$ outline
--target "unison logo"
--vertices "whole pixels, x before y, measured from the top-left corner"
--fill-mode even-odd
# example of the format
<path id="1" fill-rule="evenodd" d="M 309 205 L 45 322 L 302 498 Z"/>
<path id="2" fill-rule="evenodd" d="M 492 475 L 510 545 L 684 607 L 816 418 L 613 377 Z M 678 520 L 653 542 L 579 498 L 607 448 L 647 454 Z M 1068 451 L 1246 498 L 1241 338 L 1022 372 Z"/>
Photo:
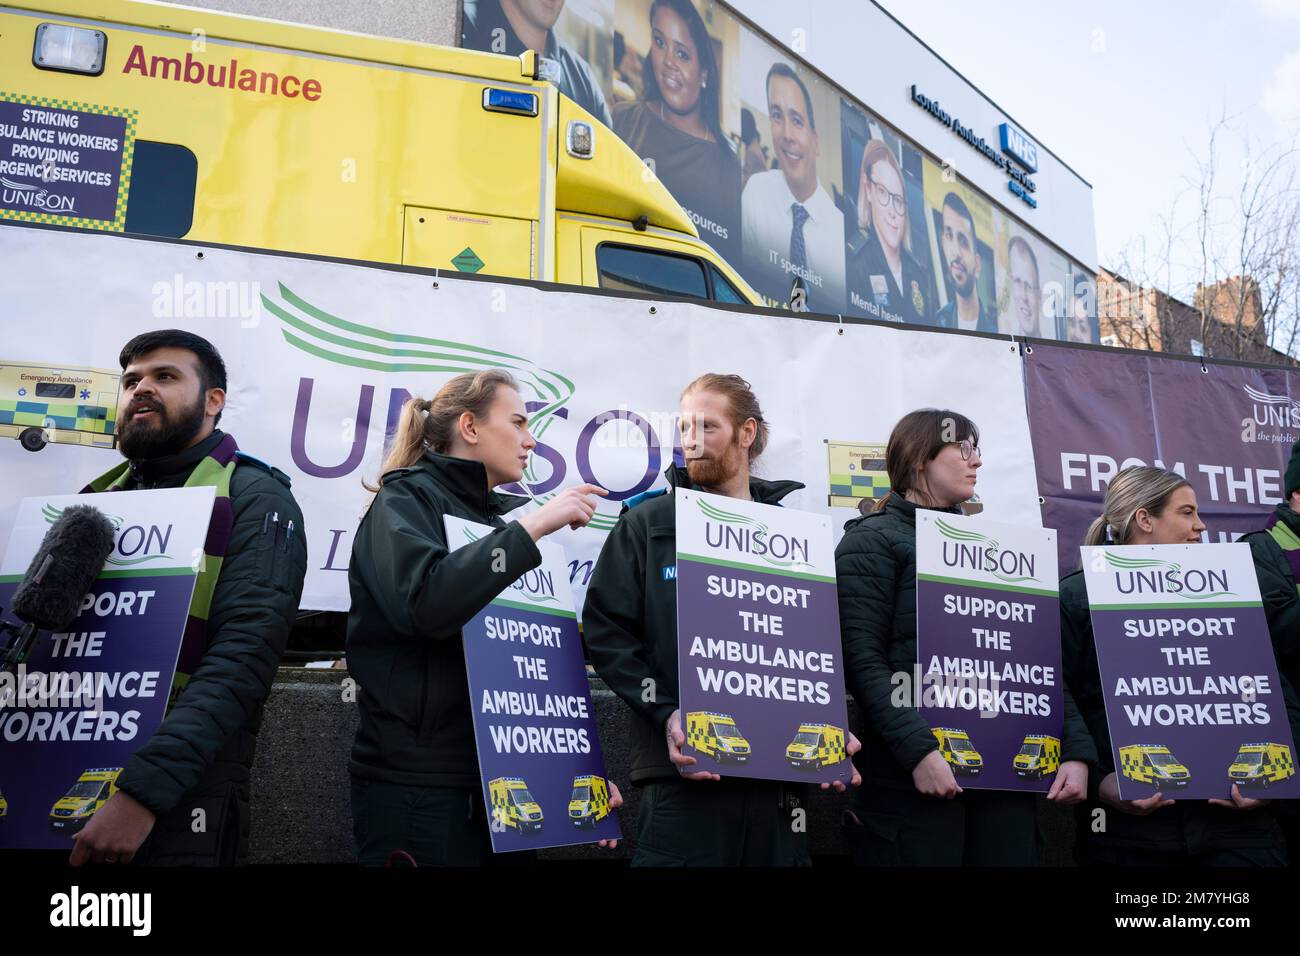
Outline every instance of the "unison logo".
<path id="1" fill-rule="evenodd" d="M 121 516 L 107 515 L 115 530 L 114 549 L 107 560 L 107 565 L 117 567 L 135 566 L 158 560 L 169 560 L 170 556 L 166 553 L 174 526 L 170 524 L 165 526 L 155 525 L 127 525 Z M 42 508 L 42 515 L 48 524 L 53 524 L 64 511 L 47 503 Z"/>
<path id="2" fill-rule="evenodd" d="M 705 540 L 710 547 L 737 550 L 754 556 L 775 567 L 790 570 L 812 569 L 809 561 L 810 549 L 808 539 L 771 532 L 766 524 L 747 516 L 728 512 L 697 498 L 698 509 L 705 515 Z"/>
<path id="3" fill-rule="evenodd" d="M 427 387 L 430 375 L 439 384 L 445 376 L 496 368 L 508 370 L 515 376 L 525 399 L 531 433 L 538 443 L 528 462 L 519 489 L 540 504 L 553 498 L 568 468 L 564 456 L 543 441 L 556 421 L 570 417 L 566 406 L 576 393 L 575 382 L 555 370 L 545 369 L 517 354 L 462 342 L 388 330 L 333 315 L 278 282 L 279 299 L 261 293 L 262 306 L 280 321 L 282 338 L 293 348 L 333 364 L 384 374 L 413 373 L 421 376 L 421 388 Z M 357 431 L 345 466 L 321 470 L 299 460 L 309 392 L 304 393 L 300 382 L 299 405 L 295 413 L 293 448 L 296 462 L 306 473 L 334 478 L 356 466 L 365 450 L 366 438 L 361 423 L 369 424 L 370 414 L 359 406 Z M 617 521 L 616 515 L 596 513 L 588 527 L 609 532 Z M 637 416 L 616 414 L 587 424 L 580 440 L 588 440 L 604 421 L 621 418 L 640 421 Z M 396 388 L 390 401 L 389 428 L 395 423 L 395 414 L 407 392 Z M 362 402 L 370 402 L 375 387 L 362 386 Z M 655 475 L 659 461 L 656 448 L 653 459 Z M 538 458 L 547 463 L 539 469 Z"/>
<path id="4" fill-rule="evenodd" d="M 1253 404 L 1252 411 L 1253 418 L 1256 423 L 1263 426 L 1296 428 L 1300 426 L 1300 403 L 1286 395 L 1276 395 L 1256 389 L 1248 385 L 1243 385 L 1243 389 L 1251 399 Z"/>
<path id="5" fill-rule="evenodd" d="M 537 604 L 548 604 L 558 601 L 552 573 L 542 568 L 528 571 L 509 586 L 509 590 L 515 595 Z M 482 537 L 467 527 L 461 528 L 468 542 L 476 542 Z"/>
<path id="6" fill-rule="evenodd" d="M 1108 551 L 1104 553 L 1107 563 L 1113 568 L 1116 590 L 1123 594 L 1170 594 L 1186 600 L 1200 601 L 1213 599 L 1236 594 L 1229 589 L 1228 573 L 1226 569 L 1182 569 L 1179 564 L 1157 559 L 1132 558 L 1116 555 Z"/>
<path id="7" fill-rule="evenodd" d="M 944 565 L 951 568 L 976 570 L 991 574 L 1003 582 L 1015 584 L 1038 580 L 1035 573 L 1035 556 L 1024 552 L 1002 549 L 997 541 L 980 533 L 957 528 L 937 518 L 936 525 L 942 537 L 941 555 Z"/>
<path id="8" fill-rule="evenodd" d="M 47 189 L 35 185 L 16 182 L 0 176 L 0 203 L 9 208 L 31 208 L 63 213 L 75 213 L 76 197 L 52 193 Z"/>

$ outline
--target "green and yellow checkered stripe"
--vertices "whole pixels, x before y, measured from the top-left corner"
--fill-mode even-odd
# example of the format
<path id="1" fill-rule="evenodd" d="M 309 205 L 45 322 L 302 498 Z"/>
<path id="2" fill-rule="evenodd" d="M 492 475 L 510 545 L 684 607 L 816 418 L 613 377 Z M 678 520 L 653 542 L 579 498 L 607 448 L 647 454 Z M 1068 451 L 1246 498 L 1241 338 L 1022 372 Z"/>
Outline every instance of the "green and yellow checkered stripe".
<path id="1" fill-rule="evenodd" d="M 1122 774 L 1138 782 L 1153 782 L 1153 777 L 1149 769 L 1145 767 L 1143 759 L 1145 751 L 1137 748 L 1121 749 Z"/>
<path id="2" fill-rule="evenodd" d="M 882 471 L 852 473 L 833 473 L 829 475 L 830 495 L 835 497 L 873 500 L 881 498 L 889 491 L 890 485 L 888 474 Z"/>
<path id="3" fill-rule="evenodd" d="M 827 741 L 825 745 L 825 765 L 831 765 L 841 762 L 847 756 L 843 731 L 838 728 L 828 728 L 824 735 L 823 739 Z"/>
<path id="4" fill-rule="evenodd" d="M 86 104 L 61 98 L 33 96 L 0 90 L 0 101 L 19 103 L 24 105 L 89 113 L 100 115 L 124 117 L 126 121 L 121 152 L 122 162 L 113 221 L 69 216 L 37 211 L 0 208 L 0 219 L 63 225 L 108 231 L 123 232 L 133 164 L 133 158 L 139 111 L 134 109 Z"/>
<path id="5" fill-rule="evenodd" d="M 115 423 L 115 410 L 95 405 L 21 401 L 17 400 L 0 400 L 0 424 L 49 428 L 104 434 L 113 434 Z"/>

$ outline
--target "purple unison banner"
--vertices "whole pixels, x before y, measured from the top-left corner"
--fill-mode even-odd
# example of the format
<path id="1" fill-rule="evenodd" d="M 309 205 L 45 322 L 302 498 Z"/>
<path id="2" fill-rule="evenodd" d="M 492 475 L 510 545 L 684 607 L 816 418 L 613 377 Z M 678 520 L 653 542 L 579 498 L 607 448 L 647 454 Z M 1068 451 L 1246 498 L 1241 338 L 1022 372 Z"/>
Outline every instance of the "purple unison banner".
<path id="1" fill-rule="evenodd" d="M 1300 797 L 1291 730 L 1249 548 L 1243 543 L 1146 546 L 1110 546 L 1081 549 L 1114 762 L 1122 799 L 1143 799 L 1158 791 L 1176 799 L 1228 798 L 1234 782 L 1245 796 L 1279 798 Z"/>
<path id="2" fill-rule="evenodd" d="M 1063 711 L 1056 541 L 1054 530 L 998 523 L 981 518 L 917 510 L 917 702 L 959 784 L 964 788 L 1047 792 L 1060 765 Z"/>
<path id="3" fill-rule="evenodd" d="M 818 783 L 850 779 L 853 771 L 847 753 L 848 730 L 831 528 L 827 516 L 681 489 L 676 494 L 679 697 L 687 752 L 699 760 L 698 768 L 730 776 Z"/>
<path id="4" fill-rule="evenodd" d="M 1107 483 L 1121 468 L 1140 464 L 1164 466 L 1182 474 L 1193 484 L 1209 541 L 1226 542 L 1261 527 L 1282 495 L 1282 475 L 1293 445 L 1300 439 L 1300 373 L 1283 369 L 1208 364 L 1203 368 L 1199 361 L 1037 344 L 1024 358 L 1025 391 L 1044 525 L 1058 529 L 1060 567 L 1068 572 L 1078 568 L 1078 551 L 1089 523 L 1100 513 Z"/>
<path id="5" fill-rule="evenodd" d="M 178 489 L 28 498 L 22 501 L 0 570 L 0 607 L 7 608 L 50 524 L 70 504 L 92 504 L 102 510 L 116 525 L 115 547 L 90 593 L 83 600 L 81 613 L 64 633 L 44 633 L 18 674 L 0 674 L 0 803 L 0 849 L 71 849 L 71 839 L 113 793 L 118 773 L 161 724 L 166 708 L 214 498 L 213 488 Z"/>
<path id="6" fill-rule="evenodd" d="M 499 852 L 581 844 L 622 837 L 616 812 L 610 805 L 611 787 L 607 777 L 585 665 L 565 554 L 557 544 L 538 542 L 544 564 L 515 581 L 463 627 L 465 654 L 478 754 L 486 804 L 490 809 L 492 850 Z M 493 532 L 490 526 L 444 516 L 451 549 L 467 546 Z"/>

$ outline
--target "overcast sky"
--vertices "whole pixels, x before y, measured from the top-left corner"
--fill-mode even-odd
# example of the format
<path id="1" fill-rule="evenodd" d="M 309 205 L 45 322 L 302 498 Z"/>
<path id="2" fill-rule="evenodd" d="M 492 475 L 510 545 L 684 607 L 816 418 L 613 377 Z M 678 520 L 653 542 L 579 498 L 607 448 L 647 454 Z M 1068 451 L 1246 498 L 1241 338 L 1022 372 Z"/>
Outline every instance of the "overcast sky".
<path id="1" fill-rule="evenodd" d="M 1161 246 L 1161 219 L 1175 209 L 1176 228 L 1187 226 L 1196 198 L 1187 192 L 1188 178 L 1195 178 L 1197 159 L 1206 156 L 1209 127 L 1226 110 L 1238 131 L 1253 139 L 1258 149 L 1289 147 L 1300 125 L 1300 0 L 1102 0 L 1072 4 L 1000 0 L 880 0 L 884 7 L 1011 115 L 1031 134 L 1093 185 L 1099 264 L 1114 267 L 1140 236 L 1147 236 L 1149 250 Z M 1190 248 L 1177 252 L 1171 291 L 1184 294 L 1196 277 Z M 1244 153 L 1231 141 L 1223 153 L 1225 191 L 1239 186 Z M 789 0 L 807 4 L 814 29 L 820 28 L 818 8 L 823 2 L 839 7 L 839 0 Z"/>

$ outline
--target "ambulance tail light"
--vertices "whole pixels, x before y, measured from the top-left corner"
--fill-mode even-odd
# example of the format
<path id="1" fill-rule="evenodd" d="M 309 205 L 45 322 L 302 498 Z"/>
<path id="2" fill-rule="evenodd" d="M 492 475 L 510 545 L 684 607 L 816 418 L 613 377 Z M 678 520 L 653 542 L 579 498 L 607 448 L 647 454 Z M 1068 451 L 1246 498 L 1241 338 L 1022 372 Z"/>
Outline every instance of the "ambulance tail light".
<path id="1" fill-rule="evenodd" d="M 32 59 L 33 65 L 40 69 L 96 76 L 102 74 L 105 65 L 107 38 L 105 32 L 79 27 L 49 23 L 43 23 L 37 26 Z"/>

